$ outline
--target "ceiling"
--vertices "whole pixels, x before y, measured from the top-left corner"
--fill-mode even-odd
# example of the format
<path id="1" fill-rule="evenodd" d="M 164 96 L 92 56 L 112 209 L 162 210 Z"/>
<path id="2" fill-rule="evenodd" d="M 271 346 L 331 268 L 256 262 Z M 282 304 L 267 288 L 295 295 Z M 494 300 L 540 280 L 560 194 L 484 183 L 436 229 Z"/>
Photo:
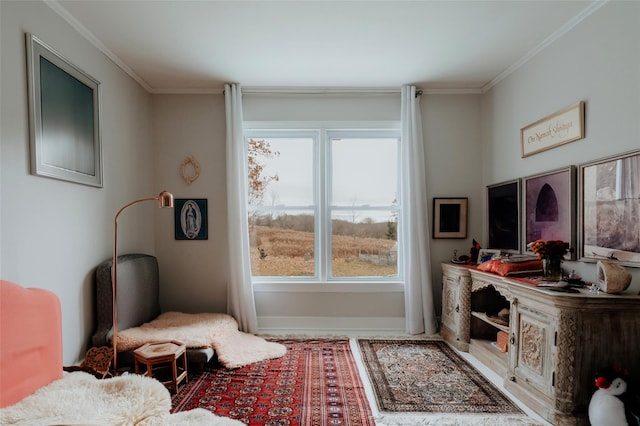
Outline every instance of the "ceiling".
<path id="1" fill-rule="evenodd" d="M 514 1 L 372 1 L 308 1 L 304 0 L 274 1 L 202 1 L 174 0 L 152 1 L 54 0 L 46 2 L 151 93 L 199 93 L 220 92 L 225 82 L 239 82 L 246 88 L 397 88 L 404 84 L 413 84 L 424 89 L 436 91 L 483 92 L 580 22 L 601 5 L 603 1 Z"/>

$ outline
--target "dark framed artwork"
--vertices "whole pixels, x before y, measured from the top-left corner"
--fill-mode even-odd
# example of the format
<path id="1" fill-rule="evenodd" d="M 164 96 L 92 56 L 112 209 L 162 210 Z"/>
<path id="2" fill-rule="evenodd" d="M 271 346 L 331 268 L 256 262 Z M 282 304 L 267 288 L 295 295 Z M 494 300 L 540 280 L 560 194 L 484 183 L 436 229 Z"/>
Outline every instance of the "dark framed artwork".
<path id="1" fill-rule="evenodd" d="M 207 199 L 174 199 L 175 230 L 175 240 L 208 240 Z"/>
<path id="2" fill-rule="evenodd" d="M 433 201 L 433 238 L 458 238 L 462 239 L 467 237 L 467 222 L 468 198 L 434 198 Z"/>
<path id="3" fill-rule="evenodd" d="M 26 34 L 29 112 L 30 150 L 31 174 L 99 187 L 103 187 L 100 129 L 100 83 L 89 75 L 65 59 L 32 34 Z"/>
<path id="4" fill-rule="evenodd" d="M 595 261 L 605 259 L 629 266 L 640 267 L 640 151 L 631 152 L 590 162 L 579 166 L 579 256 L 582 261 Z"/>
<path id="5" fill-rule="evenodd" d="M 487 186 L 488 245 L 492 249 L 498 249 L 505 252 L 516 253 L 520 251 L 521 228 L 520 224 L 521 210 L 521 183 L 520 179 L 507 181 L 498 183 Z"/>
<path id="6" fill-rule="evenodd" d="M 524 206 L 523 210 L 524 238 L 523 251 L 532 252 L 528 248 L 528 244 L 537 240 L 560 240 L 569 243 L 572 248 L 576 248 L 576 200 L 575 196 L 576 176 L 576 166 L 570 166 L 565 168 L 523 178 Z M 574 249 L 565 256 L 567 260 L 576 258 Z"/>

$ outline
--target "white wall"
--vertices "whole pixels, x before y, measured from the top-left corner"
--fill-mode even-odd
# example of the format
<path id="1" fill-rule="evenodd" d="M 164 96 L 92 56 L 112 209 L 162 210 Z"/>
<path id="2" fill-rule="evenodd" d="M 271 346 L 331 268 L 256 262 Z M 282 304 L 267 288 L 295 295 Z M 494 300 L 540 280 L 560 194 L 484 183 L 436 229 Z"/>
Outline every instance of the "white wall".
<path id="1" fill-rule="evenodd" d="M 437 312 L 441 310 L 442 273 L 440 263 L 452 259 L 454 249 L 458 251 L 458 255 L 469 254 L 473 239 L 482 242 L 484 195 L 482 181 L 482 146 L 480 118 L 481 97 L 477 95 L 422 95 L 421 107 L 425 145 L 426 170 L 430 215 L 428 219 L 430 228 L 432 229 L 433 214 L 432 197 L 468 197 L 468 231 L 466 239 L 431 239 L 431 255 L 434 296 Z"/>
<path id="2" fill-rule="evenodd" d="M 640 148 L 640 19 L 640 2 L 609 2 L 483 96 L 482 113 L 484 159 L 483 164 L 483 181 L 485 185 L 583 163 L 600 158 Z M 580 100 L 586 101 L 586 138 L 522 159 L 520 152 L 520 128 Z M 575 269 L 586 279 L 595 281 L 595 265 L 590 263 L 567 262 L 565 268 Z M 640 268 L 627 268 L 633 274 L 632 291 L 640 291 Z"/>
<path id="3" fill-rule="evenodd" d="M 105 56 L 96 49 L 42 2 L 13 2 L 1 1 L 0 5 L 1 23 L 1 101 L 0 166 L 0 277 L 27 287 L 38 287 L 52 290 L 61 300 L 63 335 L 63 360 L 66 366 L 82 358 L 94 327 L 94 269 L 100 262 L 111 257 L 113 236 L 113 217 L 120 207 L 135 199 L 156 195 L 159 191 L 151 162 L 152 148 L 149 123 L 149 95 Z M 25 32 L 32 32 L 69 60 L 102 83 L 101 114 L 104 174 L 104 189 L 30 175 L 29 170 L 29 150 L 25 42 Z M 167 219 L 155 207 L 139 205 L 129 210 L 120 218 L 120 252 L 135 251 L 154 252 L 154 213 L 163 221 Z"/>
<path id="4" fill-rule="evenodd" d="M 210 309 L 225 310 L 227 274 L 226 232 L 225 142 L 224 103 L 223 95 L 156 95 L 152 97 L 153 111 L 153 135 L 156 153 L 164 169 L 159 176 L 169 183 L 167 188 L 178 198 L 207 198 L 209 202 L 209 241 L 173 241 L 173 229 L 159 229 L 157 254 L 163 266 L 161 300 L 164 309 L 181 309 L 194 312 Z M 428 196 L 469 197 L 469 238 L 462 240 L 432 240 L 433 284 L 436 303 L 439 310 L 441 279 L 439 262 L 450 258 L 454 248 L 467 254 L 473 237 L 480 239 L 482 232 L 482 183 L 480 179 L 480 97 L 476 95 L 423 95 L 421 102 L 424 119 L 428 186 Z M 295 330 L 355 328 L 359 329 L 404 330 L 404 297 L 402 292 L 377 289 L 369 291 L 336 291 L 325 287 L 300 290 L 256 291 L 256 304 L 260 329 L 271 331 L 279 329 Z M 370 96 L 362 95 L 283 95 L 247 94 L 244 100 L 244 118 L 249 121 L 370 120 L 399 121 L 399 94 Z M 178 166 L 186 155 L 193 155 L 200 163 L 202 172 L 200 178 L 189 186 L 178 176 Z"/>
<path id="5" fill-rule="evenodd" d="M 228 271 L 227 236 L 225 142 L 226 134 L 224 100 L 223 95 L 153 95 L 152 100 L 152 122 L 154 146 L 154 154 L 159 161 L 158 179 L 166 183 L 166 189 L 173 193 L 176 198 L 204 198 L 208 200 L 208 240 L 175 240 L 173 222 L 159 229 L 156 236 L 158 241 L 157 258 L 163 267 L 160 278 L 160 297 L 163 310 L 178 310 L 186 312 L 226 312 Z M 192 156 L 200 165 L 200 177 L 189 185 L 182 179 L 179 171 L 181 163 L 188 156 Z"/>

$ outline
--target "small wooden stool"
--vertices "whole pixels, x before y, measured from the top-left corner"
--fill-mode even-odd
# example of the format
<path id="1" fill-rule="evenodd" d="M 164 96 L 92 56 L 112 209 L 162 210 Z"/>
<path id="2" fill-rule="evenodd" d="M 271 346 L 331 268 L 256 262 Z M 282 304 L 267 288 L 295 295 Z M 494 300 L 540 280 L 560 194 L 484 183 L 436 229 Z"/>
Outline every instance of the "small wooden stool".
<path id="1" fill-rule="evenodd" d="M 147 343 L 134 351 L 134 357 L 135 373 L 139 375 L 139 363 L 146 365 L 146 375 L 155 378 L 162 382 L 167 388 L 172 387 L 177 394 L 179 384 L 184 380 L 188 382 L 187 370 L 186 345 L 179 341 L 169 341 L 167 342 Z M 158 376 L 154 376 L 153 366 L 158 366 L 155 372 Z M 166 373 L 170 367 L 170 374 Z"/>

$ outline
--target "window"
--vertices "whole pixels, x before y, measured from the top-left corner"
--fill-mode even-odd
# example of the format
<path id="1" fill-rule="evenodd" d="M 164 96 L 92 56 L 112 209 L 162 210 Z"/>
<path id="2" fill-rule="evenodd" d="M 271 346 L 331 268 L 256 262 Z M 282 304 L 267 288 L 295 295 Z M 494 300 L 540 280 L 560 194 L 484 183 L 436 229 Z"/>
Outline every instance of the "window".
<path id="1" fill-rule="evenodd" d="M 249 130 L 245 132 L 248 176 L 248 213 L 252 275 L 256 281 L 287 280 L 316 282 L 339 281 L 399 281 L 398 229 L 401 205 L 399 198 L 399 130 L 334 130 L 321 128 L 310 130 Z"/>

